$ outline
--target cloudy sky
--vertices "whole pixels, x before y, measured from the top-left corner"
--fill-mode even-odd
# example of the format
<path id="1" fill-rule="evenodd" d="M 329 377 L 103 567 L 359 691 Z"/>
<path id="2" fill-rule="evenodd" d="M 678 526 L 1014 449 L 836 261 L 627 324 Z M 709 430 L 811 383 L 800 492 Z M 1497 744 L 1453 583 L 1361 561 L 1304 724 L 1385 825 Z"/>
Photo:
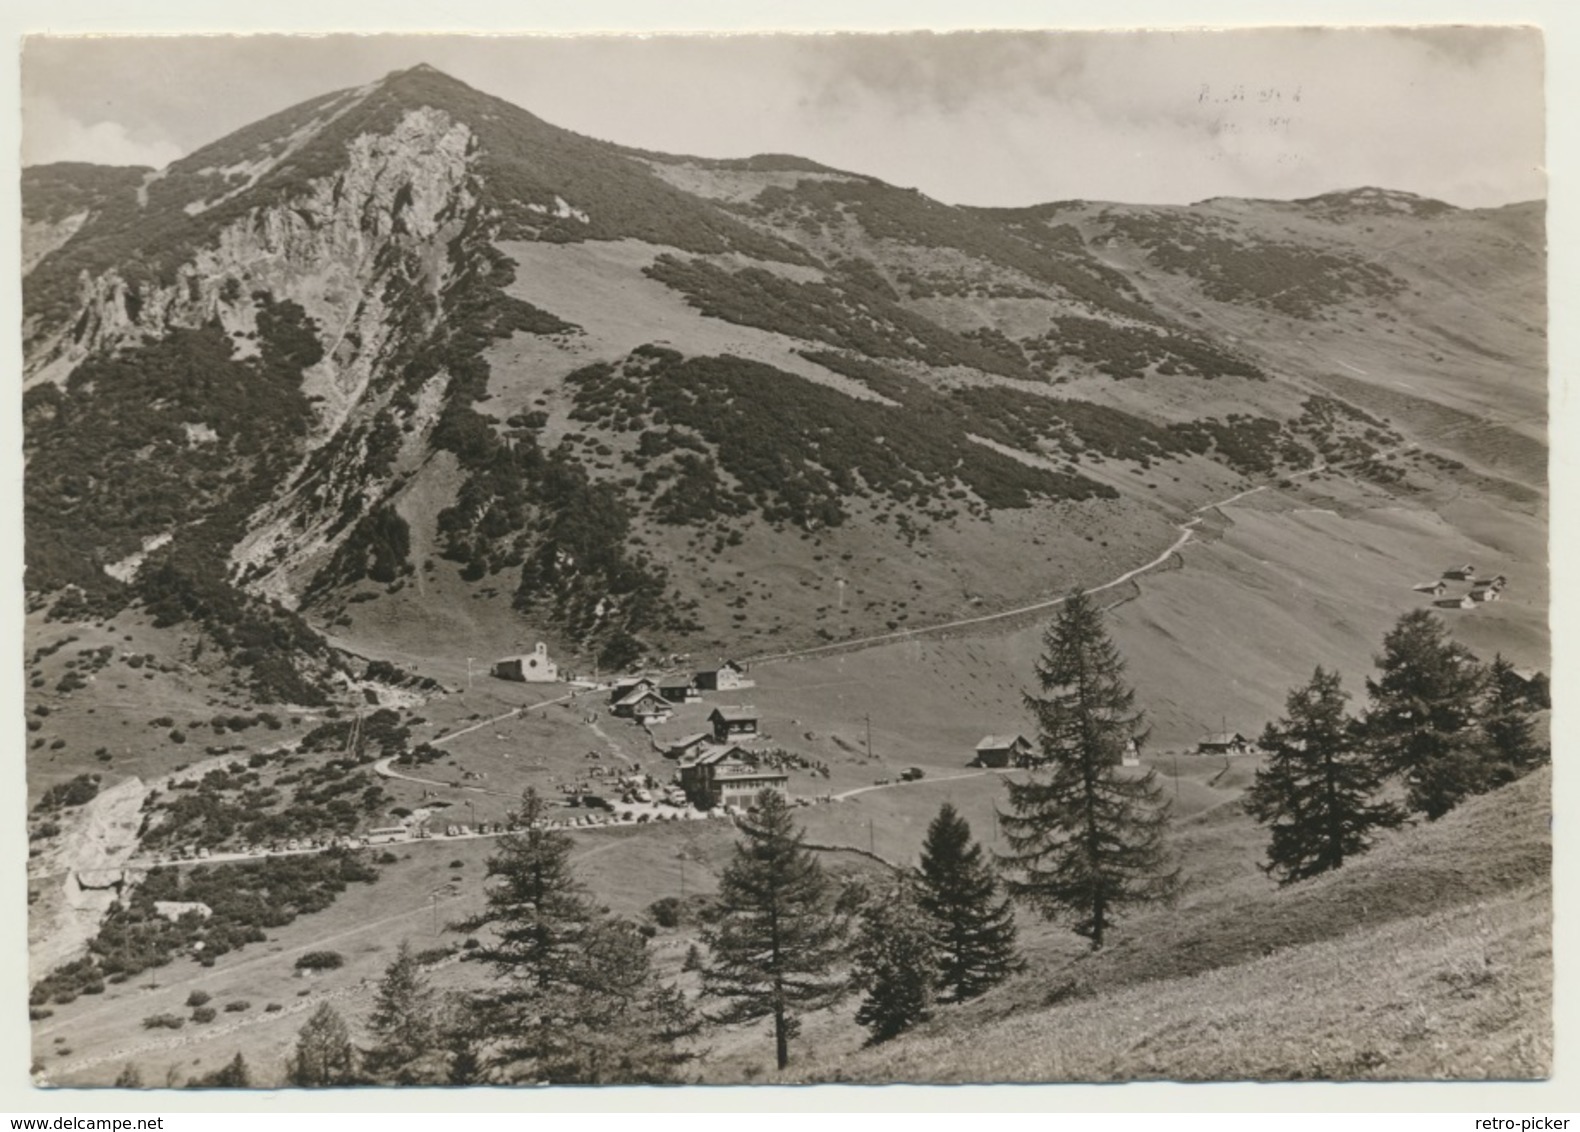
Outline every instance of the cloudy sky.
<path id="1" fill-rule="evenodd" d="M 577 132 L 645 148 L 713 156 L 791 152 L 909 186 L 947 202 L 1008 205 L 1074 198 L 1181 203 L 1219 195 L 1294 197 L 1367 184 L 1404 189 L 1472 207 L 1543 196 L 1543 40 L 1531 29 L 1445 28 L 1430 30 L 1358 29 L 1189 32 L 507 38 L 394 36 L 29 39 L 23 53 L 24 164 L 76 160 L 159 165 L 292 103 L 423 61 Z"/>

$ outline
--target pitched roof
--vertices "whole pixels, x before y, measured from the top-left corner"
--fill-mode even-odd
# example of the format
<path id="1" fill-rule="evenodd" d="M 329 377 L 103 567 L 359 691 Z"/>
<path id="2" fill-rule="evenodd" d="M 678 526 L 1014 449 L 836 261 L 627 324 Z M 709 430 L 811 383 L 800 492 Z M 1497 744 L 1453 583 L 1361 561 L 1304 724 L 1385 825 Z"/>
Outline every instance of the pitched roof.
<path id="1" fill-rule="evenodd" d="M 1019 743 L 1025 743 L 1029 742 L 1022 735 L 1016 734 L 999 735 L 991 734 L 984 737 L 976 746 L 975 750 L 986 750 L 1007 749 Z"/>
<path id="2" fill-rule="evenodd" d="M 716 707 L 708 718 L 713 719 L 716 715 L 726 722 L 741 721 L 755 721 L 759 718 L 755 708 L 748 706 L 742 705 L 727 707 Z"/>
<path id="3" fill-rule="evenodd" d="M 666 749 L 670 751 L 683 750 L 694 746 L 711 738 L 710 733 L 703 732 L 690 735 L 670 743 Z"/>
<path id="4" fill-rule="evenodd" d="M 743 753 L 743 749 L 735 745 L 730 745 L 699 754 L 693 761 L 691 765 L 714 765 L 732 758 L 739 759 Z"/>
<path id="5" fill-rule="evenodd" d="M 650 698 L 666 703 L 656 692 L 649 688 L 638 688 L 616 701 L 615 707 L 635 706 L 644 700 Z"/>
<path id="6" fill-rule="evenodd" d="M 1208 735 L 1201 740 L 1201 745 L 1231 745 L 1235 743 L 1244 743 L 1248 740 L 1238 732 L 1221 732 Z"/>

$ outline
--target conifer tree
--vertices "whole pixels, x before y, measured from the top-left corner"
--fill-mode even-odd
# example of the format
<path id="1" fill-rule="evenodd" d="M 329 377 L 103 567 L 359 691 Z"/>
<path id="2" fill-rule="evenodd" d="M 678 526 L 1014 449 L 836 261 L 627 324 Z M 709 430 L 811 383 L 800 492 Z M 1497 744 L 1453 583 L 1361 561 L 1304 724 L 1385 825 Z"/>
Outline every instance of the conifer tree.
<path id="1" fill-rule="evenodd" d="M 1016 930 L 1009 898 L 1000 898 L 997 878 L 980 845 L 973 840 L 969 825 L 947 801 L 928 828 L 921 855 L 919 905 L 934 921 L 933 941 L 938 963 L 938 984 L 950 1001 L 960 1001 L 977 996 L 1018 970 L 1022 964 L 1015 946 Z"/>
<path id="2" fill-rule="evenodd" d="M 188 1082 L 187 1088 L 248 1088 L 253 1087 L 250 1070 L 242 1054 L 238 1052 L 233 1059 L 219 1070 Z"/>
<path id="3" fill-rule="evenodd" d="M 471 1001 L 463 1018 L 478 1029 L 480 1041 L 452 1032 L 451 1076 L 562 1083 L 654 1083 L 673 1080 L 677 1067 L 690 1057 L 676 1045 L 692 1031 L 681 1017 L 685 1003 L 658 986 L 642 935 L 630 922 L 610 919 L 598 908 L 571 868 L 572 838 L 548 828 L 542 799 L 529 787 L 514 820 L 522 830 L 499 840 L 500 851 L 488 860 L 489 886 L 484 910 L 456 928 L 469 931 L 491 929 L 468 957 L 491 965 L 498 977 L 488 992 Z"/>
<path id="4" fill-rule="evenodd" d="M 1537 738 L 1529 688 L 1515 672 L 1514 666 L 1498 653 L 1487 669 L 1480 718 L 1484 756 L 1487 761 L 1488 787 L 1496 787 L 1517 779 L 1548 760 L 1550 751 Z"/>
<path id="5" fill-rule="evenodd" d="M 356 1084 L 356 1055 L 343 1019 L 328 1003 L 324 1003 L 313 1014 L 299 1032 L 294 1052 L 287 1065 L 287 1082 L 296 1087 L 330 1087 Z"/>
<path id="6" fill-rule="evenodd" d="M 556 999 L 577 989 L 584 968 L 582 949 L 600 913 L 585 888 L 574 876 L 569 859 L 575 843 L 564 833 L 547 828 L 544 804 L 531 787 L 524 792 L 521 809 L 511 817 L 521 829 L 498 840 L 498 851 L 486 861 L 486 906 L 475 916 L 454 926 L 456 930 L 479 933 L 480 945 L 466 953 L 468 959 L 489 964 L 497 977 L 488 997 L 488 1009 L 477 1013 L 477 1021 L 488 1023 L 492 1064 L 503 1071 L 552 1056 L 558 1039 Z"/>
<path id="7" fill-rule="evenodd" d="M 999 814 L 1010 849 L 1002 858 L 1018 876 L 1007 881 L 1008 892 L 1050 919 L 1072 917 L 1074 930 L 1100 949 L 1116 916 L 1127 907 L 1169 897 L 1176 887 L 1178 872 L 1170 866 L 1164 840 L 1169 811 L 1153 771 L 1134 777 L 1121 772 L 1122 755 L 1132 742 L 1139 748 L 1146 735 L 1142 716 L 1123 677 L 1124 663 L 1103 627 L 1101 612 L 1084 592 L 1074 591 L 1044 635 L 1044 652 L 1035 668 L 1042 694 L 1024 697 L 1038 724 L 1041 758 L 1024 783 L 1006 779 L 1011 812 Z"/>
<path id="8" fill-rule="evenodd" d="M 1355 722 L 1348 714 L 1338 674 L 1318 667 L 1308 685 L 1289 692 L 1285 717 L 1267 725 L 1260 744 L 1269 755 L 1265 766 L 1257 771 L 1245 807 L 1271 831 L 1266 871 L 1275 874 L 1283 885 L 1334 869 L 1370 847 L 1372 830 L 1397 826 L 1405 816 L 1395 804 L 1375 801 L 1383 779 L 1361 742 Z"/>
<path id="9" fill-rule="evenodd" d="M 128 1062 L 119 1073 L 114 1083 L 115 1088 L 142 1088 L 144 1084 L 140 1070 L 136 1064 Z"/>
<path id="10" fill-rule="evenodd" d="M 683 1044 L 700 1030 L 700 1020 L 679 990 L 660 984 L 654 976 L 646 940 L 635 923 L 621 918 L 602 918 L 588 932 L 573 988 L 564 994 L 556 1010 L 561 1039 L 543 1053 L 537 1068 L 540 1077 L 557 1082 L 584 1084 L 662 1084 L 677 1081 L 680 1069 L 697 1055 Z"/>
<path id="11" fill-rule="evenodd" d="M 730 1024 L 773 1018 L 778 1068 L 787 1067 L 789 1042 L 799 1030 L 798 1013 L 834 1004 L 849 989 L 842 970 L 848 920 L 835 905 L 833 888 L 814 856 L 802 845 L 803 834 L 795 824 L 783 796 L 766 788 L 757 796 L 755 816 L 741 823 L 745 837 L 722 876 L 718 894 L 721 916 L 703 932 L 710 955 L 702 973 L 704 994 L 728 1000 L 728 1007 L 713 1020 Z"/>
<path id="12" fill-rule="evenodd" d="M 486 1081 L 483 1049 L 490 1026 L 488 1019 L 489 1000 L 481 995 L 453 991 L 445 996 L 439 1017 L 438 1042 L 447 1057 L 445 1083 L 458 1086 L 480 1084 Z"/>
<path id="13" fill-rule="evenodd" d="M 363 1066 L 366 1072 L 377 1080 L 400 1084 L 415 1084 L 424 1080 L 419 1063 L 434 1060 L 438 1030 L 437 998 L 422 967 L 407 941 L 403 940 L 392 963 L 388 966 L 377 990 L 373 1009 L 368 1025 L 374 1043 L 363 1054 Z"/>
<path id="14" fill-rule="evenodd" d="M 934 942 L 936 925 L 919 904 L 914 883 L 903 880 L 878 899 L 868 903 L 861 916 L 853 951 L 853 985 L 866 992 L 856 1014 L 856 1022 L 870 1029 L 873 1043 L 889 1039 L 930 1016 L 939 974 Z"/>
<path id="15" fill-rule="evenodd" d="M 1364 718 L 1367 738 L 1383 772 L 1400 776 L 1407 789 L 1407 807 L 1435 821 L 1467 796 L 1488 788 L 1489 765 L 1478 743 L 1477 718 L 1485 672 L 1469 651 L 1449 638 L 1442 620 L 1427 610 L 1414 610 L 1403 615 L 1384 639 L 1383 653 L 1375 658 L 1380 675 L 1366 681 L 1371 704 Z"/>

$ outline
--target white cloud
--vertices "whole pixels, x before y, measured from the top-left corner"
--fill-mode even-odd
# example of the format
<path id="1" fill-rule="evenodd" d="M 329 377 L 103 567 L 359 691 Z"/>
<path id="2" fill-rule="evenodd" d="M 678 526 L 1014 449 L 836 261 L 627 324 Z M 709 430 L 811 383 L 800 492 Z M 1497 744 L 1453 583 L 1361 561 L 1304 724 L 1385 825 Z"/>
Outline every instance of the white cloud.
<path id="1" fill-rule="evenodd" d="M 77 161 L 111 165 L 145 165 L 161 168 L 183 155 L 182 147 L 163 136 L 140 136 L 114 120 L 85 122 L 65 112 L 51 99 L 32 100 L 24 109 L 23 165 L 33 165 L 64 161 Z"/>

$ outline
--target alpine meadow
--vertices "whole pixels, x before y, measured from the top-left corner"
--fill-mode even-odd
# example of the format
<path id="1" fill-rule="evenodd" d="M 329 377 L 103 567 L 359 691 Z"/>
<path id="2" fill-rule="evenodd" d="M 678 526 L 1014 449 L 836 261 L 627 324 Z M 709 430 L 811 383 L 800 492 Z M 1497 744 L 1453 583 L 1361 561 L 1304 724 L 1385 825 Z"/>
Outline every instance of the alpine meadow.
<path id="1" fill-rule="evenodd" d="M 121 129 L 184 153 L 161 167 L 97 164 L 29 122 L 22 199 L 25 736 L 31 1080 L 39 1087 L 206 1088 L 1010 1082 L 1540 1080 L 1553 1071 L 1546 202 L 1485 153 L 1441 146 L 1452 90 L 1476 90 L 1505 135 L 1542 121 L 1541 90 L 1503 115 L 1501 63 L 1542 49 L 1531 29 L 1460 28 L 1427 36 L 1381 28 L 1226 33 L 1214 58 L 1404 58 L 1357 81 L 1403 92 L 1374 123 L 1319 121 L 1342 68 L 1282 83 L 1185 78 L 1211 34 L 1036 33 L 555 41 L 450 37 L 377 37 L 301 41 L 298 67 L 270 72 L 296 41 L 28 40 L 26 94 L 68 114 L 114 77 L 233 60 L 237 91 L 183 108 L 127 78 Z M 724 91 L 754 70 L 713 127 L 675 111 L 689 76 Z M 584 80 L 567 129 L 532 112 L 546 73 Z M 1131 176 L 1140 204 L 1073 197 Z M 833 161 L 868 129 L 870 166 Z M 983 107 L 1061 122 L 1034 134 Z M 812 156 L 757 151 L 803 137 Z"/>

